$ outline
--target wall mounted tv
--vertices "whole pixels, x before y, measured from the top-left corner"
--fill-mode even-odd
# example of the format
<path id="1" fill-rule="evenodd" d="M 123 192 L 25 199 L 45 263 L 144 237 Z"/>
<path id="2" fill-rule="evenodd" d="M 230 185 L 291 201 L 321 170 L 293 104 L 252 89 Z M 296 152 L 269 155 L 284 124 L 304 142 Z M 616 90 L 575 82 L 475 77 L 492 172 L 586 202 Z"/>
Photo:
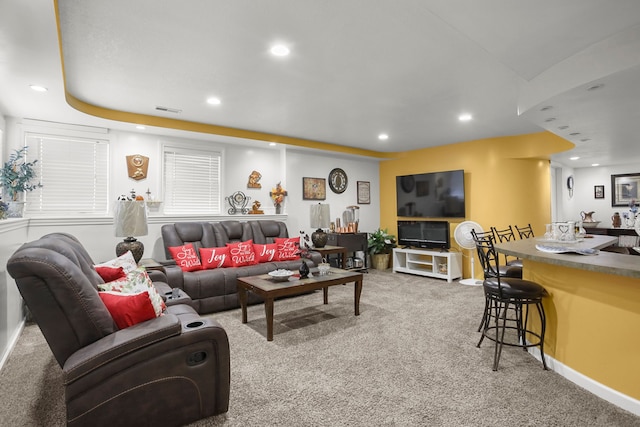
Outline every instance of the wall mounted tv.
<path id="1" fill-rule="evenodd" d="M 448 221 L 430 221 L 398 221 L 398 244 L 401 246 L 423 248 L 448 250 L 450 247 L 450 226 Z"/>
<path id="2" fill-rule="evenodd" d="M 465 218 L 464 170 L 454 170 L 448 171 L 396 176 L 397 215 L 401 217 L 440 218 Z"/>

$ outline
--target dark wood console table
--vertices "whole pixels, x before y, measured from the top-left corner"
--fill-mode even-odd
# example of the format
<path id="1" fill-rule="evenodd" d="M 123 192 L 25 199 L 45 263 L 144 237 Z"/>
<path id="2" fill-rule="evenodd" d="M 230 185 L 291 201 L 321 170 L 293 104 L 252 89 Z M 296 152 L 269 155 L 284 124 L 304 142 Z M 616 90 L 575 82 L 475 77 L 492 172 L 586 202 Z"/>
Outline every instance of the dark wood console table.
<path id="1" fill-rule="evenodd" d="M 327 244 L 333 246 L 338 246 L 346 248 L 347 252 L 350 256 L 355 257 L 355 252 L 360 251 L 364 252 L 363 268 L 357 268 L 360 270 L 367 270 L 368 268 L 367 258 L 368 238 L 368 233 L 328 233 L 328 237 Z"/>

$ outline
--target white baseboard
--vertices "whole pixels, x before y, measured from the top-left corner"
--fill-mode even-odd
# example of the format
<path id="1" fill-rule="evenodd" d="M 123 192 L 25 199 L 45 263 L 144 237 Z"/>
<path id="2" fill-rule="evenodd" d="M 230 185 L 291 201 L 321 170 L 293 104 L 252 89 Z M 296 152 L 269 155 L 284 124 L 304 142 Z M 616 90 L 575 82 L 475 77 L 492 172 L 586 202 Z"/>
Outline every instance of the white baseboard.
<path id="1" fill-rule="evenodd" d="M 0 361 L 0 371 L 1 371 L 9 357 L 17 342 L 24 328 L 25 324 L 25 319 L 23 319 L 15 330 L 13 335 L 9 341 L 4 352 Z"/>
<path id="2" fill-rule="evenodd" d="M 640 401 L 617 391 L 590 378 L 569 367 L 549 356 L 545 355 L 547 367 L 575 384 L 603 399 L 617 406 L 640 417 Z M 533 347 L 528 349 L 530 354 L 542 363 L 539 348 Z"/>

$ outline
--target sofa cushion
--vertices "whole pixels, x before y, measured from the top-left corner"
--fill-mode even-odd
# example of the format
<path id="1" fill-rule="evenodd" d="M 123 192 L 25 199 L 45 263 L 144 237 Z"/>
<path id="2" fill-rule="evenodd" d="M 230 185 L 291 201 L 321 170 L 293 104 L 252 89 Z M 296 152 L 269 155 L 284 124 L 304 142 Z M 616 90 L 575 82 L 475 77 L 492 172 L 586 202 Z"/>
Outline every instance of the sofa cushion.
<path id="1" fill-rule="evenodd" d="M 198 270 L 202 269 L 202 265 L 200 259 L 199 259 L 192 243 L 189 243 L 184 245 L 175 247 L 169 247 L 168 249 L 176 263 L 182 270 L 186 272 Z"/>
<path id="2" fill-rule="evenodd" d="M 105 282 L 110 282 L 116 280 L 121 279 L 126 277 L 126 274 L 121 266 L 116 268 L 112 267 L 107 267 L 95 266 L 95 268 L 98 273 Z"/>
<path id="3" fill-rule="evenodd" d="M 132 294 L 112 291 L 100 291 L 99 295 L 115 322 L 119 329 L 123 329 L 141 322 L 152 319 L 157 317 L 147 291 Z"/>
<path id="4" fill-rule="evenodd" d="M 230 267 L 232 266 L 229 248 L 225 246 L 226 247 L 208 248 L 200 248 L 200 257 L 203 269 L 212 269 L 224 267 Z"/>
<path id="5" fill-rule="evenodd" d="M 247 241 L 232 243 L 227 243 L 226 247 L 230 249 L 229 250 L 231 261 L 231 265 L 234 267 L 238 267 L 252 265 L 257 264 L 256 258 L 253 249 L 253 240 L 247 240 Z"/>
<path id="6" fill-rule="evenodd" d="M 112 291 L 132 294 L 136 294 L 142 292 L 147 292 L 148 297 L 151 302 L 157 317 L 167 308 L 161 296 L 156 289 L 145 270 L 143 266 L 137 269 L 127 274 L 126 278 L 98 285 L 98 289 L 101 291 Z"/>
<path id="7" fill-rule="evenodd" d="M 253 249 L 258 263 L 272 262 L 278 260 L 278 253 L 277 244 L 274 243 L 270 244 L 257 244 L 253 243 Z"/>
<path id="8" fill-rule="evenodd" d="M 300 258 L 299 253 L 299 244 L 300 240 L 298 236 L 297 238 L 276 238 L 274 239 L 277 246 L 278 254 L 278 260 L 284 261 L 289 260 L 295 260 Z"/>

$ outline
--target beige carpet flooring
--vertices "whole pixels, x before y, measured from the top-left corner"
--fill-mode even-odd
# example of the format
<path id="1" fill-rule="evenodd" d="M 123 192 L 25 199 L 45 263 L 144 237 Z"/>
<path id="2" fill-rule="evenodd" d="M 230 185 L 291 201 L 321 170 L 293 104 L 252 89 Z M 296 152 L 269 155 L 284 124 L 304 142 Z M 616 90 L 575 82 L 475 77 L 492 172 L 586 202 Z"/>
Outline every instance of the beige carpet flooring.
<path id="1" fill-rule="evenodd" d="M 231 353 L 231 387 L 229 413 L 196 422 L 193 426 L 523 426 L 640 426 L 640 419 L 582 389 L 551 371 L 544 371 L 539 361 L 520 349 L 506 348 L 503 352 L 499 372 L 492 372 L 493 346 L 487 340 L 480 349 L 475 346 L 479 336 L 476 331 L 483 306 L 482 289 L 409 275 L 374 271 L 365 275 L 360 317 L 353 314 L 353 285 L 330 287 L 328 305 L 323 305 L 321 292 L 279 301 L 275 304 L 274 342 L 267 342 L 263 305 L 249 307 L 249 324 L 242 325 L 239 310 L 212 314 L 228 331 Z M 28 324 L 0 375 L 0 426 L 64 426 L 64 402 L 60 371 L 37 326 Z"/>

